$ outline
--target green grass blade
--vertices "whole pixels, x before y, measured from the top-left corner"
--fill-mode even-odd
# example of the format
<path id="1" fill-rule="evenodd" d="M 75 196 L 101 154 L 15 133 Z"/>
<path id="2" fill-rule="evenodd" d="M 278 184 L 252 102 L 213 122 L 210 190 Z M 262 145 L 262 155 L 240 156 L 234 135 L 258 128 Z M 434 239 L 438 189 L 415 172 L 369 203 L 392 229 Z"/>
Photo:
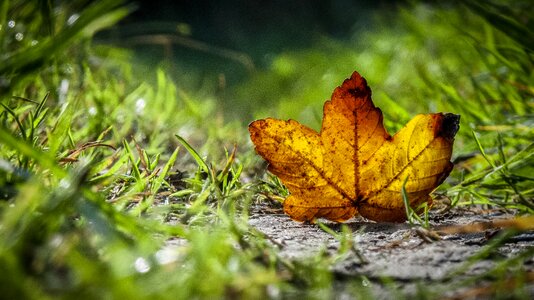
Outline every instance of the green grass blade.
<path id="1" fill-rule="evenodd" d="M 472 135 L 481 154 L 488 163 L 494 170 L 496 167 L 496 166 L 493 161 L 492 162 L 486 154 L 484 149 L 481 144 L 479 139 L 475 131 L 472 131 Z"/>
<path id="2" fill-rule="evenodd" d="M 170 170 L 174 165 L 175 161 L 176 161 L 179 150 L 178 146 L 174 151 L 162 170 L 156 179 L 152 182 L 151 187 L 151 193 L 155 193 L 160 189 L 163 184 L 165 180 L 165 178 Z"/>
<path id="3" fill-rule="evenodd" d="M 182 137 L 177 134 L 175 136 L 179 141 L 186 149 L 194 159 L 197 163 L 201 170 L 210 176 L 211 176 L 210 173 L 208 165 L 206 163 L 196 151 L 196 150 L 189 145 Z"/>
<path id="4" fill-rule="evenodd" d="M 43 168 L 51 170 L 56 177 L 61 178 L 67 175 L 65 170 L 58 166 L 55 160 L 49 153 L 43 152 L 37 149 L 30 144 L 26 141 L 19 139 L 15 138 L 10 132 L 3 127 L 0 127 L 0 138 L 3 144 L 32 159 L 40 164 Z"/>
<path id="5" fill-rule="evenodd" d="M 138 167 L 137 162 L 129 145 L 127 141 L 125 140 L 123 140 L 123 145 L 129 158 L 132 165 L 132 168 L 133 174 L 137 182 L 141 182 L 142 180 L 141 172 L 140 171 Z"/>
<path id="6" fill-rule="evenodd" d="M 403 201 L 405 207 L 405 211 L 407 219 L 410 225 L 414 225 L 412 216 L 413 215 L 413 211 L 410 205 L 409 199 L 407 194 L 406 187 L 405 187 L 408 180 L 408 176 L 407 176 L 404 181 L 401 189 L 401 193 Z"/>
<path id="7" fill-rule="evenodd" d="M 4 104 L 2 103 L 0 103 L 4 108 L 6 112 L 10 114 L 13 118 L 17 124 L 19 128 L 21 135 L 24 140 L 26 140 L 28 139 L 26 135 L 25 128 L 20 121 L 17 116 L 15 112 L 10 108 Z"/>

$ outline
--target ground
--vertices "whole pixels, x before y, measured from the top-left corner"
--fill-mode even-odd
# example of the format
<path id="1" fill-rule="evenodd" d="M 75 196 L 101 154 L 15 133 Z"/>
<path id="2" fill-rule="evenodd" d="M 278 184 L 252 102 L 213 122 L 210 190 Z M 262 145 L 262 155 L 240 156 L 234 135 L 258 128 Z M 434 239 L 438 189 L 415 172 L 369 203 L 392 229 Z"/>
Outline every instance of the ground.
<path id="1" fill-rule="evenodd" d="M 493 228 L 474 233 L 440 234 L 440 240 L 435 240 L 421 228 L 417 229 L 409 224 L 373 223 L 360 218 L 354 218 L 345 223 L 353 231 L 354 249 L 336 263 L 332 270 L 339 282 L 344 282 L 353 277 L 363 275 L 369 280 L 369 285 L 375 296 L 390 298 L 391 294 L 382 283 L 385 278 L 409 294 L 415 293 L 419 285 L 432 284 L 432 292 L 441 291 L 443 296 L 455 298 L 481 298 L 490 297 L 491 283 L 478 280 L 472 285 L 462 288 L 462 283 L 487 272 L 496 266 L 499 257 L 507 257 L 533 246 L 534 232 L 527 232 L 516 236 L 498 248 L 496 252 L 468 266 L 470 258 L 483 252 L 483 248 L 499 237 L 500 229 Z M 341 245 L 333 235 L 323 230 L 316 224 L 306 224 L 295 222 L 282 213 L 254 213 L 250 219 L 249 224 L 261 231 L 275 244 L 280 248 L 282 257 L 294 259 L 301 259 L 313 256 L 324 250 L 328 253 L 335 254 Z M 437 231 L 450 225 L 467 225 L 481 222 L 486 224 L 491 220 L 514 217 L 501 210 L 487 211 L 476 209 L 461 209 L 457 208 L 446 212 L 432 213 L 430 223 L 433 230 Z M 529 272 L 534 271 L 534 259 L 531 257 L 523 267 Z M 341 224 L 325 223 L 336 232 L 340 232 Z M 530 285 L 528 292 L 534 295 L 534 285 Z M 343 299 L 343 286 L 340 295 Z"/>

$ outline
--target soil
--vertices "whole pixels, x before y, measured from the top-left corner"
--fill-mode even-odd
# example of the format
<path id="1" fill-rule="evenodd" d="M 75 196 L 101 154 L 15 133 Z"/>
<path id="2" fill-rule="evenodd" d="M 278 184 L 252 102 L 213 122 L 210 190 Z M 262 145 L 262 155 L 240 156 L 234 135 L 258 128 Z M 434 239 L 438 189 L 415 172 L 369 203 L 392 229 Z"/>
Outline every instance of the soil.
<path id="1" fill-rule="evenodd" d="M 344 291 L 348 288 L 344 283 L 358 276 L 367 280 L 363 286 L 369 286 L 372 294 L 378 298 L 390 298 L 394 296 L 392 290 L 383 283 L 386 278 L 396 289 L 401 289 L 404 293 L 415 294 L 421 285 L 445 298 L 478 299 L 492 298 L 496 294 L 491 290 L 492 283 L 488 281 L 479 281 L 462 288 L 462 283 L 493 268 L 501 258 L 509 257 L 534 247 L 534 232 L 524 232 L 509 239 L 488 256 L 471 265 L 467 265 L 468 261 L 499 236 L 501 229 L 490 226 L 485 230 L 472 233 L 440 234 L 436 237 L 436 232 L 449 225 L 463 225 L 467 228 L 472 224 L 481 222 L 486 224 L 495 219 L 513 218 L 515 215 L 501 211 L 488 211 L 477 209 L 453 209 L 446 212 L 430 213 L 430 232 L 406 223 L 399 224 L 389 223 L 373 223 L 360 218 L 354 218 L 344 223 L 351 229 L 354 246 L 354 250 L 346 254 L 332 269 L 339 288 L 337 298 L 344 298 Z M 295 222 L 279 211 L 257 209 L 251 216 L 249 224 L 265 234 L 280 250 L 282 257 L 296 260 L 305 259 L 323 252 L 336 255 L 340 246 L 339 241 L 332 235 L 323 230 L 316 224 L 307 224 Z M 534 272 L 534 258 L 530 257 L 522 267 L 529 272 Z M 329 227 L 336 232 L 341 232 L 341 224 L 323 221 Z M 534 299 L 534 285 L 531 279 L 526 292 Z"/>

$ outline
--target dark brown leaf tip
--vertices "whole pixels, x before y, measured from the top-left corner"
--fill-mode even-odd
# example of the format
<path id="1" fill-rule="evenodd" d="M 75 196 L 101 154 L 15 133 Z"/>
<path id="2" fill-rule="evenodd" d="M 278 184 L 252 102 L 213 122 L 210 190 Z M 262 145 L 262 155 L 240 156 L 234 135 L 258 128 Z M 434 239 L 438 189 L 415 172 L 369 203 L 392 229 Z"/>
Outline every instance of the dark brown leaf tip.
<path id="1" fill-rule="evenodd" d="M 448 140 L 453 140 L 455 136 L 459 129 L 460 117 L 460 115 L 449 113 L 445 113 L 443 116 L 442 122 L 441 126 L 437 135 L 443 137 Z"/>
<path id="2" fill-rule="evenodd" d="M 367 82 L 359 73 L 355 71 L 350 78 L 345 80 L 342 85 L 341 88 L 346 90 L 350 95 L 357 99 L 366 97 L 371 95 L 371 90 L 367 84 Z"/>

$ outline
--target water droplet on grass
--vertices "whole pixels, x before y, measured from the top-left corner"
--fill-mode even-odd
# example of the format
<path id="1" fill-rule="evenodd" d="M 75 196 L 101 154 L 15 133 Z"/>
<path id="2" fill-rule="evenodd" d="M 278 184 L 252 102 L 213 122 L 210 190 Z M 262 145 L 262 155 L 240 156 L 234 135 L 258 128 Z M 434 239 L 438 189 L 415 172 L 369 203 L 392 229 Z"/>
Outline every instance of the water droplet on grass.
<path id="1" fill-rule="evenodd" d="M 97 113 L 97 109 L 95 107 L 91 107 L 88 109 L 88 113 L 92 116 L 96 115 Z"/>
<path id="2" fill-rule="evenodd" d="M 146 103 L 145 99 L 141 98 L 137 99 L 137 100 L 135 104 L 137 114 L 143 114 L 144 109 L 146 105 Z"/>
<path id="3" fill-rule="evenodd" d="M 135 261 L 134 266 L 137 272 L 141 273 L 145 273 L 149 271 L 150 269 L 150 265 L 148 261 L 142 257 L 138 257 Z"/>
<path id="4" fill-rule="evenodd" d="M 74 14 L 72 15 L 68 18 L 67 23 L 69 26 L 75 23 L 79 17 L 79 15 L 78 14 Z"/>

